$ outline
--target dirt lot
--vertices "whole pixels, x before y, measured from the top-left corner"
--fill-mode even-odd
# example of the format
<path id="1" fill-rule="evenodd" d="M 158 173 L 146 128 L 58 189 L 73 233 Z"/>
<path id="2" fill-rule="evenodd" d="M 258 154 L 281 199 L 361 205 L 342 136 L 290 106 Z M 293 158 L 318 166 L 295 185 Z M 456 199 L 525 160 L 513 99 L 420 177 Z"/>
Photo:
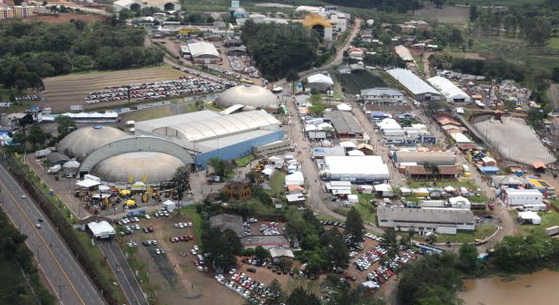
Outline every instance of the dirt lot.
<path id="1" fill-rule="evenodd" d="M 34 16 L 30 18 L 22 19 L 26 22 L 31 22 L 38 21 L 47 23 L 52 24 L 57 24 L 66 23 L 72 20 L 95 21 L 100 21 L 105 19 L 105 17 L 97 15 L 91 15 L 72 13 L 63 13 L 65 14 L 51 15 L 42 15 Z"/>
<path id="2" fill-rule="evenodd" d="M 151 284 L 154 289 L 156 299 L 158 304 L 179 304 L 187 302 L 193 305 L 220 305 L 224 304 L 241 305 L 244 300 L 236 294 L 217 282 L 211 274 L 199 272 L 194 265 L 195 258 L 189 251 L 197 241 L 195 236 L 195 241 L 170 243 L 169 238 L 173 236 L 186 235 L 194 235 L 193 228 L 184 229 L 174 228 L 173 224 L 177 222 L 189 222 L 188 217 L 172 215 L 167 218 L 142 219 L 139 223 L 140 227 L 153 226 L 155 232 L 151 233 L 137 232 L 124 238 L 125 243 L 132 240 L 138 243 L 137 260 L 146 264 Z M 141 242 L 150 239 L 158 240 L 158 247 L 162 249 L 167 253 L 161 255 L 154 254 L 156 246 L 143 246 Z M 188 253 L 184 257 L 180 253 Z"/>
<path id="3" fill-rule="evenodd" d="M 89 92 L 101 90 L 108 86 L 115 86 L 147 82 L 152 82 L 171 79 L 176 79 L 181 76 L 185 76 L 185 74 L 166 65 L 161 65 L 163 66 L 116 71 L 81 73 L 67 75 L 48 78 L 43 80 L 46 90 L 42 92 L 46 100 L 42 106 L 47 107 L 51 107 L 55 111 L 69 110 L 69 105 L 82 105 L 86 108 L 95 108 L 108 106 L 124 105 L 128 101 L 121 101 L 109 103 L 85 104 L 84 99 Z"/>

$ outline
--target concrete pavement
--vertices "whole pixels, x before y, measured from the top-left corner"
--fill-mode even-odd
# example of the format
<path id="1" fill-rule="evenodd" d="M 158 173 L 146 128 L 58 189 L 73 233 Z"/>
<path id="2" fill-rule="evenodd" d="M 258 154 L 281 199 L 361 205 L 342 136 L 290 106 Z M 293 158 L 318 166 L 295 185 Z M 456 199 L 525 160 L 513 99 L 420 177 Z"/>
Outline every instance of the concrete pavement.
<path id="1" fill-rule="evenodd" d="M 38 265 L 61 304 L 74 305 L 95 305 L 107 303 L 100 295 L 87 275 L 48 219 L 21 187 L 1 164 L 0 167 L 0 197 L 2 201 L 2 206 L 16 227 L 24 234 L 28 236 L 26 243 L 34 254 Z M 35 228 L 39 218 L 44 220 L 41 224 L 42 228 Z M 25 193 L 27 199 L 21 198 Z"/>

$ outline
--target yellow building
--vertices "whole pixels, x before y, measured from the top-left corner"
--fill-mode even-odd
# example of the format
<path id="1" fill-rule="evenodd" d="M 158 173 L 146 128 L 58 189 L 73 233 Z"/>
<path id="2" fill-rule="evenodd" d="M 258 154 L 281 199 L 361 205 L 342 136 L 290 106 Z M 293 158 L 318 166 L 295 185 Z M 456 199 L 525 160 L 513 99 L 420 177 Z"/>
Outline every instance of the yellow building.
<path id="1" fill-rule="evenodd" d="M 29 17 L 33 15 L 34 7 L 35 6 L 29 6 L 26 2 L 22 2 L 22 4 L 18 6 L 14 6 L 14 17 L 19 18 L 25 18 Z"/>
<path id="2" fill-rule="evenodd" d="M 3 20 L 8 19 L 13 17 L 13 9 L 6 4 L 2 4 L 0 8 L 0 20 Z"/>
<path id="3" fill-rule="evenodd" d="M 333 31 L 332 24 L 330 24 L 326 18 L 318 14 L 313 13 L 308 15 L 307 15 L 302 23 L 303 26 L 307 27 L 319 32 L 325 41 L 332 41 Z"/>

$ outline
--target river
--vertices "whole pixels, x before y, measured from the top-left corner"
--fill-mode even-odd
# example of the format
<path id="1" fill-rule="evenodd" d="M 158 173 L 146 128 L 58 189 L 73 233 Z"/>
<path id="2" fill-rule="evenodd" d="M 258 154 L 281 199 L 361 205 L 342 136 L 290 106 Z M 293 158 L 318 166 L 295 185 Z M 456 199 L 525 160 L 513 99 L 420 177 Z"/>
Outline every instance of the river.
<path id="1" fill-rule="evenodd" d="M 464 305 L 524 305 L 528 304 L 535 305 L 559 304 L 559 289 L 556 288 L 559 281 L 559 272 L 555 272 L 547 270 L 543 270 L 535 273 L 516 276 L 510 279 L 506 278 L 495 277 L 464 281 L 465 291 L 460 293 L 459 297 L 464 300 Z"/>

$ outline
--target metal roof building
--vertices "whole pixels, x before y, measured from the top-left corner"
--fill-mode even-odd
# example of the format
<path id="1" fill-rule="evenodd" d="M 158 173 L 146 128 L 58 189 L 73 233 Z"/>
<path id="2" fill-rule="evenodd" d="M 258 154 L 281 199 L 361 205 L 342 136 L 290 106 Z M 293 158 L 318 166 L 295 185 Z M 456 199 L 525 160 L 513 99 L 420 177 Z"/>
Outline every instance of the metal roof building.
<path id="1" fill-rule="evenodd" d="M 437 165 L 454 165 L 456 162 L 456 157 L 453 152 L 430 152 L 408 151 L 398 151 L 394 153 L 394 161 L 398 163 L 417 163 L 418 165 L 422 165 L 426 163 L 431 163 Z"/>
<path id="2" fill-rule="evenodd" d="M 364 101 L 374 103 L 381 103 L 385 104 L 388 103 L 403 102 L 403 93 L 399 90 L 394 88 L 380 87 L 375 88 L 361 90 L 361 95 Z"/>
<path id="3" fill-rule="evenodd" d="M 218 51 L 213 43 L 201 41 L 201 42 L 190 43 L 187 45 L 191 55 L 194 58 L 202 56 L 211 57 L 218 57 L 220 56 Z"/>
<path id="4" fill-rule="evenodd" d="M 355 117 L 351 112 L 341 111 L 331 111 L 325 113 L 323 117 L 330 119 L 331 122 L 339 137 L 362 137 L 364 132 L 363 128 Z"/>
<path id="5" fill-rule="evenodd" d="M 462 90 L 451 81 L 445 77 L 439 76 L 434 76 L 436 77 L 429 78 L 428 81 L 431 85 L 441 92 L 446 99 L 450 103 L 471 103 L 471 97 Z"/>
<path id="6" fill-rule="evenodd" d="M 383 163 L 382 157 L 378 156 L 325 156 L 321 171 L 322 176 L 329 180 L 356 181 L 386 181 L 390 179 L 390 173 L 387 165 Z"/>
<path id="7" fill-rule="evenodd" d="M 388 74 L 402 85 L 408 92 L 412 94 L 415 99 L 420 101 L 433 100 L 439 100 L 440 96 L 440 93 L 416 75 L 411 72 L 411 71 L 399 68 L 387 70 Z"/>
<path id="8" fill-rule="evenodd" d="M 227 90 L 221 93 L 215 101 L 215 104 L 220 107 L 224 108 L 239 104 L 242 105 L 244 110 L 252 110 L 261 109 L 275 111 L 280 107 L 280 99 L 270 91 L 262 87 L 250 85 L 246 85 L 242 85 L 227 89 Z"/>
<path id="9" fill-rule="evenodd" d="M 421 234 L 431 232 L 435 232 L 443 234 L 456 234 L 458 230 L 464 230 L 471 231 L 475 230 L 475 219 L 472 211 L 464 209 L 440 208 L 427 208 L 421 209 L 397 207 L 391 207 L 383 206 L 377 208 L 378 227 L 386 227 L 399 228 L 403 231 L 407 231 L 413 227 L 415 231 Z"/>

